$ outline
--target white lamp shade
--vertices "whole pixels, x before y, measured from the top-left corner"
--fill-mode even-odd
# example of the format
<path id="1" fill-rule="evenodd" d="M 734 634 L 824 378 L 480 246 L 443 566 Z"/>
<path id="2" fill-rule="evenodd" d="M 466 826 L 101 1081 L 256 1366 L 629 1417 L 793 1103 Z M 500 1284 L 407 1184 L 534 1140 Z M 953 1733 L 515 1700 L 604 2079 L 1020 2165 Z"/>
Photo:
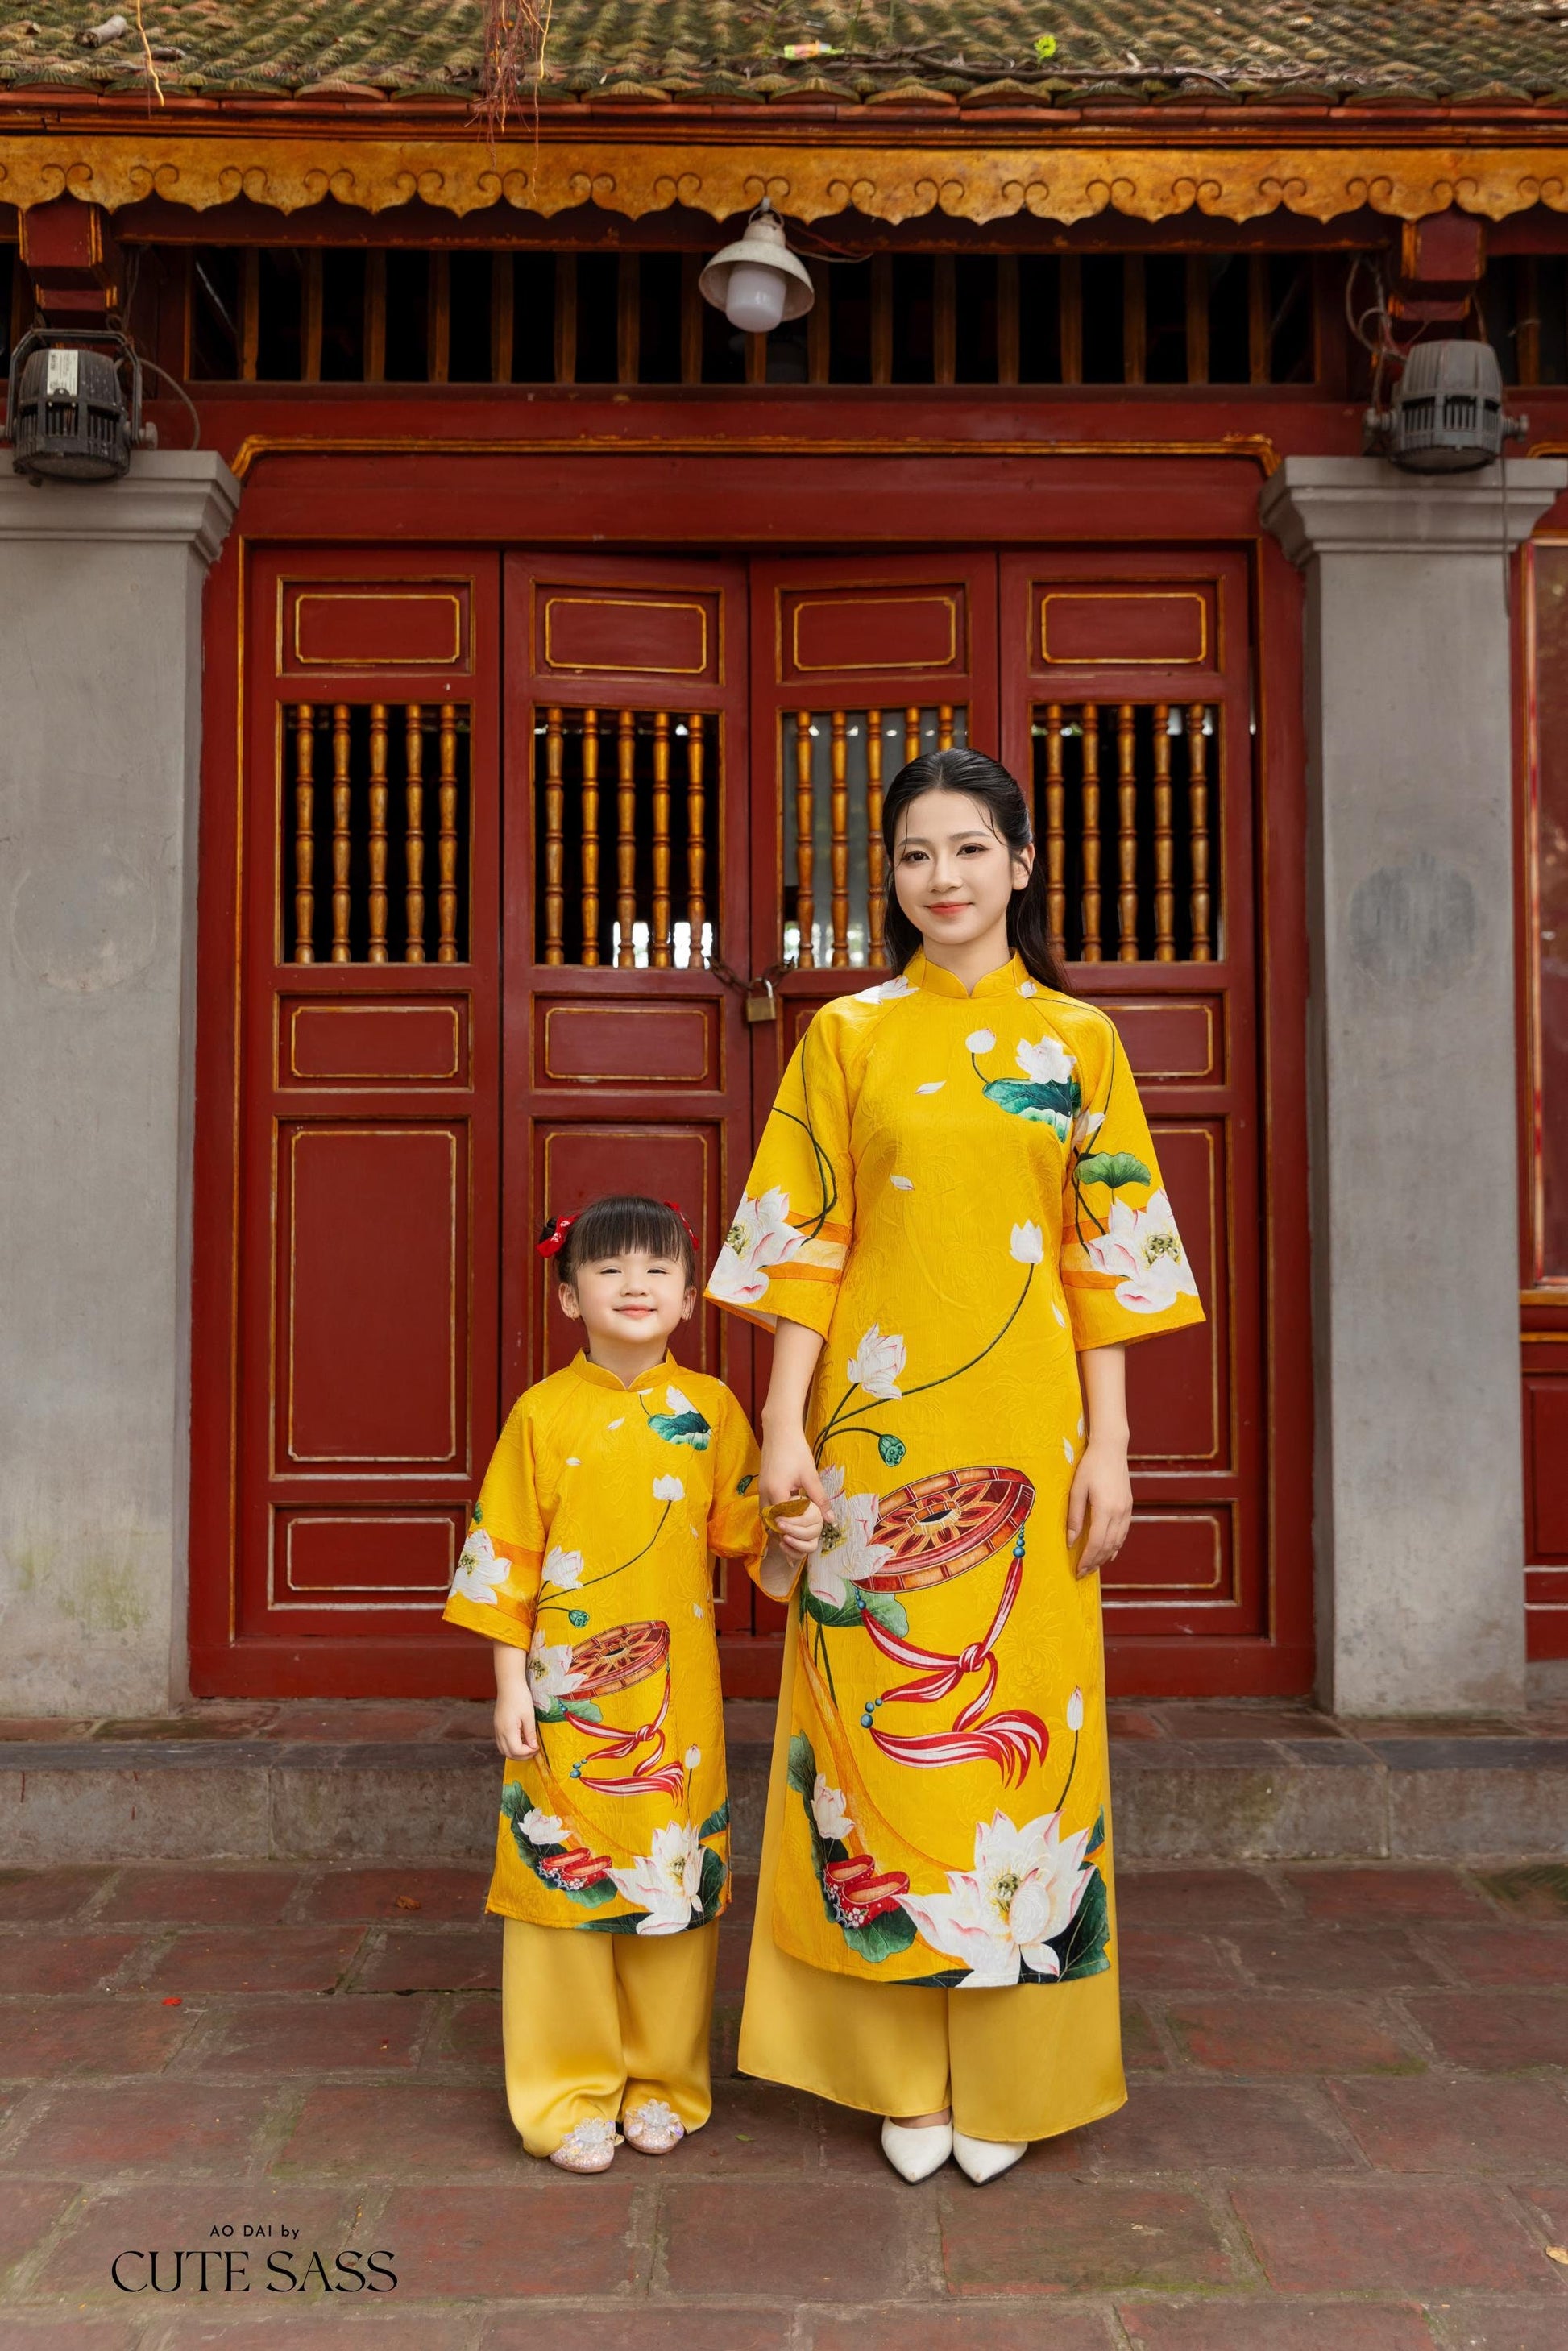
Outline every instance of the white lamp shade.
<path id="1" fill-rule="evenodd" d="M 787 279 L 776 268 L 741 261 L 729 269 L 724 304 L 725 313 L 731 325 L 743 331 L 767 333 L 778 327 L 783 319 Z"/>
<path id="2" fill-rule="evenodd" d="M 732 324 L 746 332 L 768 332 L 784 321 L 798 319 L 812 308 L 816 293 L 809 271 L 789 247 L 781 222 L 770 212 L 760 212 L 748 222 L 743 237 L 716 254 L 705 267 L 698 284 L 706 300 L 723 310 Z"/>

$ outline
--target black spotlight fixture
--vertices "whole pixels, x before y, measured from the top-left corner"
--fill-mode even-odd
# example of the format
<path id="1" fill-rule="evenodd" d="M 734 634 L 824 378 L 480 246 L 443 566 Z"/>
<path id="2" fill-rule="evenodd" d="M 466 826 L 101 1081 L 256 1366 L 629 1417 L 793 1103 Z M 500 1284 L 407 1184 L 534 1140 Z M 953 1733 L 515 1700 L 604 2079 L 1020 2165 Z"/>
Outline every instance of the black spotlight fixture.
<path id="1" fill-rule="evenodd" d="M 8 376 L 5 436 L 13 444 L 13 469 L 36 484 L 47 481 L 101 482 L 120 478 L 128 472 L 132 449 L 143 444 L 141 368 L 127 338 L 116 329 L 33 329 L 22 336 L 13 353 Z"/>

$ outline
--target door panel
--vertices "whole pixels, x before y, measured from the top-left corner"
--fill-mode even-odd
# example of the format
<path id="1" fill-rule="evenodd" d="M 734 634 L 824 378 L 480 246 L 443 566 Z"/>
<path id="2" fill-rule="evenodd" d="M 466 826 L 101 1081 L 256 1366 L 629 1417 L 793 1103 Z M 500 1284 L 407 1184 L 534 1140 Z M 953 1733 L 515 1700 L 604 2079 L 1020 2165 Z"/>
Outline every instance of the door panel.
<path id="1" fill-rule="evenodd" d="M 581 1333 L 559 1313 L 554 1281 L 532 1246 L 545 1218 L 620 1188 L 677 1203 L 696 1234 L 702 1269 L 716 1257 L 749 1150 L 751 1083 L 741 999 L 715 967 L 747 959 L 748 810 L 745 730 L 747 620 L 744 569 L 720 562 L 514 556 L 507 558 L 507 1200 L 501 1303 L 503 1394 L 507 1398 L 571 1358 Z M 750 1402 L 751 1337 L 700 1303 L 693 1324 L 674 1342 L 678 1359 L 727 1378 Z M 721 1637 L 750 1636 L 750 1602 L 744 1580 L 716 1595 Z"/>
<path id="2" fill-rule="evenodd" d="M 234 1431 L 235 1512 L 226 1622 L 241 1687 L 284 1694 L 392 1693 L 432 1686 L 433 1631 L 472 1490 L 496 1434 L 499 1047 L 498 567 L 492 557 L 310 551 L 261 557 L 252 575 L 246 636 L 255 652 L 243 780 L 242 1064 Z M 223 1652 L 202 1656 L 198 1675 L 235 1686 Z"/>
<path id="3" fill-rule="evenodd" d="M 1115 1019 L 1140 1083 L 1165 1177 L 1207 1311 L 1205 1324 L 1128 1353 L 1128 1386 L 1137 1515 L 1132 1538 L 1103 1583 L 1113 1676 L 1122 1688 L 1249 1687 L 1248 1648 L 1270 1635 L 1270 1560 L 1260 1399 L 1269 1392 L 1261 1317 L 1262 1244 L 1257 1019 L 1260 961 L 1255 923 L 1249 584 L 1245 559 L 1235 552 L 1095 549 L 1000 559 L 1003 763 L 1032 783 L 1037 839 L 1046 865 L 1053 925 L 1077 988 Z M 1299 1536 L 1291 1571 L 1308 1572 Z M 1181 1641 L 1183 1666 L 1164 1643 Z"/>

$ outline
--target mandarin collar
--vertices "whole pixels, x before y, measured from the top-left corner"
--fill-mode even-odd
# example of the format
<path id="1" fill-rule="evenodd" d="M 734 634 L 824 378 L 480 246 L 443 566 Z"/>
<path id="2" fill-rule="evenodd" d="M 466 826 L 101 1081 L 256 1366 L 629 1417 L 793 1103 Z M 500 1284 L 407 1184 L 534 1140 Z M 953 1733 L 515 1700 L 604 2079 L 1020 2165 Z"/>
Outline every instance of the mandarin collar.
<path id="1" fill-rule="evenodd" d="M 916 950 L 905 968 L 907 977 L 917 987 L 926 992 L 963 1001 L 1016 994 L 1028 977 L 1021 961 L 1015 952 L 1003 966 L 981 977 L 971 994 L 949 970 L 928 960 L 923 950 Z"/>
<path id="2" fill-rule="evenodd" d="M 668 1353 L 660 1363 L 646 1369 L 628 1384 L 607 1369 L 591 1361 L 584 1352 L 580 1350 L 569 1368 L 589 1384 L 623 1395 L 635 1394 L 660 1384 L 671 1377 L 678 1375 L 680 1368 Z"/>

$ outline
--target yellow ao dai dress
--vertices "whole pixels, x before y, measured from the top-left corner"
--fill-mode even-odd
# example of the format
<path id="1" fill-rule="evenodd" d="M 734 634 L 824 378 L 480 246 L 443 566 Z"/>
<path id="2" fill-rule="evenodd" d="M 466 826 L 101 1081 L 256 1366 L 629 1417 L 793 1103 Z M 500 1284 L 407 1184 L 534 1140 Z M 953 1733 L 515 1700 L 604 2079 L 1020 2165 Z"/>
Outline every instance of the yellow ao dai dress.
<path id="1" fill-rule="evenodd" d="M 1034 2137 L 1071 2127 L 1122 2103 L 1103 1675 L 1097 1583 L 1076 1580 L 1064 1534 L 1069 1490 L 1086 1437 L 1077 1353 L 1201 1321 L 1201 1310 L 1124 1050 L 1104 1013 L 1035 983 L 1016 957 L 968 992 L 917 953 L 904 974 L 821 1008 L 788 1069 L 708 1295 L 751 1320 L 802 1322 L 824 1336 L 807 1425 L 831 1506 L 830 1524 L 794 1590 L 740 2062 L 746 2069 L 885 2113 L 922 2113 L 952 2099 L 958 2126 L 984 2137 Z"/>

